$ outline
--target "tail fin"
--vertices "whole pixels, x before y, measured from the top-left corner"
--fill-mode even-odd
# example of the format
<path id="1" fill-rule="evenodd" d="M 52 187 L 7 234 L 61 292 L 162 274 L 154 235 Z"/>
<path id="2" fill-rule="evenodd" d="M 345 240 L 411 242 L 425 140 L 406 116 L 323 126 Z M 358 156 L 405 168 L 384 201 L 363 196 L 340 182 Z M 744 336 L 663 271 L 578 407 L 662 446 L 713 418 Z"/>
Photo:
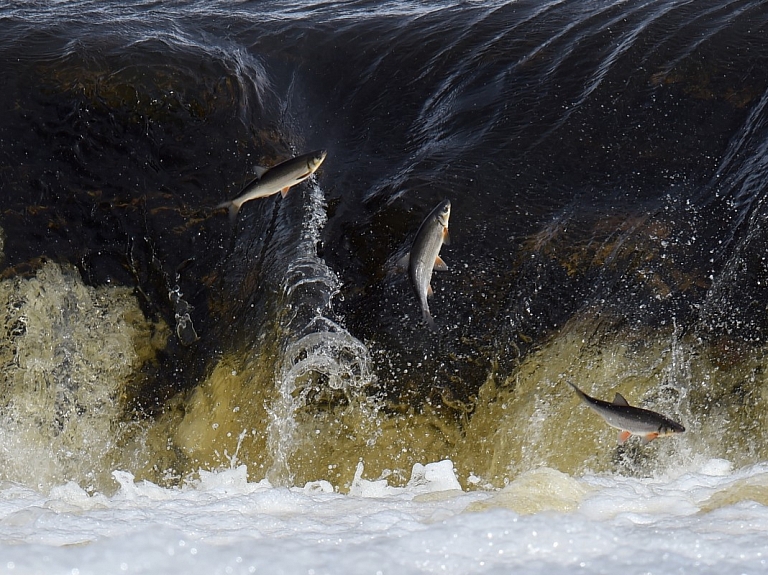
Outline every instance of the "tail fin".
<path id="1" fill-rule="evenodd" d="M 237 216 L 240 207 L 233 202 L 229 205 L 229 218 L 230 222 L 233 226 L 236 224 Z"/>
<path id="2" fill-rule="evenodd" d="M 220 204 L 216 206 L 216 209 L 228 208 L 229 212 L 229 217 L 230 223 L 234 226 L 236 222 L 238 211 L 239 213 L 239 205 L 232 201 L 228 201 Z"/>
<path id="3" fill-rule="evenodd" d="M 228 201 L 220 204 L 216 206 L 216 209 L 228 208 L 229 212 L 229 216 L 230 222 L 233 226 L 236 223 L 237 215 L 239 211 L 239 205 L 232 201 Z"/>
<path id="4" fill-rule="evenodd" d="M 423 319 L 427 324 L 429 328 L 433 331 L 439 331 L 432 316 L 427 308 L 423 308 Z"/>
<path id="5" fill-rule="evenodd" d="M 569 380 L 567 382 L 574 390 L 581 400 L 582 400 L 588 403 L 588 400 L 586 394 L 579 389 L 574 383 Z"/>

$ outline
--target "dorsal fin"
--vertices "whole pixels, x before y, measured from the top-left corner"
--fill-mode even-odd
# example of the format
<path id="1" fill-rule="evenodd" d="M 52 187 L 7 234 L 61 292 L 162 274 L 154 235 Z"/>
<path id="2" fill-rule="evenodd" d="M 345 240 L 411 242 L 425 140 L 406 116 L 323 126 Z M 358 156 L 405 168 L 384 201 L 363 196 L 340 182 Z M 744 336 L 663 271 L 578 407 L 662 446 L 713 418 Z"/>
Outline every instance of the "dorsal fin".
<path id="1" fill-rule="evenodd" d="M 263 176 L 268 170 L 268 168 L 258 165 L 253 168 L 253 172 L 255 173 L 256 177 L 256 179 L 261 179 Z"/>
<path id="2" fill-rule="evenodd" d="M 629 407 L 630 405 L 628 402 L 620 393 L 616 393 L 614 398 L 613 405 L 624 406 L 625 406 Z"/>
<path id="3" fill-rule="evenodd" d="M 410 251 L 403 256 L 403 257 L 399 258 L 395 264 L 394 269 L 398 272 L 402 272 L 408 269 L 410 260 Z"/>

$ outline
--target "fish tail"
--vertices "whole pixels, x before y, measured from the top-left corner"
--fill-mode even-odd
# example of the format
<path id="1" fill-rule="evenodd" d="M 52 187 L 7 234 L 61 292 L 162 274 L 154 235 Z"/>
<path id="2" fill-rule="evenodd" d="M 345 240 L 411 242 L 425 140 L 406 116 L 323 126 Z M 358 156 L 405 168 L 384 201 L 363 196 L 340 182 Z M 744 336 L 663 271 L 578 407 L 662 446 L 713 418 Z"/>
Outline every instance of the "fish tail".
<path id="1" fill-rule="evenodd" d="M 587 402 L 586 394 L 579 389 L 574 383 L 569 380 L 567 382 L 574 390 L 579 397 L 581 399 L 586 402 Z"/>
<path id="2" fill-rule="evenodd" d="M 437 327 L 433 318 L 430 313 L 428 308 L 426 306 L 423 310 L 423 319 L 427 324 L 432 331 L 437 331 Z"/>
<path id="3" fill-rule="evenodd" d="M 239 211 L 240 206 L 233 201 L 227 201 L 217 205 L 215 209 L 219 209 L 228 208 L 229 212 L 229 216 L 230 222 L 234 225 L 236 221 L 237 215 Z"/>
<path id="4" fill-rule="evenodd" d="M 238 213 L 239 211 L 239 206 L 233 202 L 231 202 L 229 206 L 229 217 L 230 223 L 234 226 L 236 222 Z"/>

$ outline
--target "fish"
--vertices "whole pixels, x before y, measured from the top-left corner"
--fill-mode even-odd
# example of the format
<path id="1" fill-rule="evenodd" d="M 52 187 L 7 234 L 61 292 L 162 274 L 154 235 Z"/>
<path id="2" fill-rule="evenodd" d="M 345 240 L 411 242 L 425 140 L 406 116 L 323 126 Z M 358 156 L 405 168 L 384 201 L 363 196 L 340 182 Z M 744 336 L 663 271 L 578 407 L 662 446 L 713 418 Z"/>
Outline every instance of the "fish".
<path id="1" fill-rule="evenodd" d="M 448 226 L 451 208 L 451 202 L 446 199 L 441 202 L 433 209 L 420 226 L 414 239 L 410 252 L 400 261 L 399 266 L 407 269 L 410 281 L 420 305 L 423 319 L 432 330 L 436 329 L 435 323 L 429 309 L 427 298 L 432 296 L 431 278 L 433 270 L 444 271 L 448 269 L 444 261 L 440 258 L 439 253 L 443 244 L 449 244 Z"/>
<path id="2" fill-rule="evenodd" d="M 657 438 L 684 432 L 685 428 L 680 424 L 656 412 L 631 406 L 620 393 L 616 393 L 612 403 L 594 398 L 581 391 L 576 385 L 569 381 L 569 383 L 581 400 L 596 412 L 611 426 L 619 430 L 618 443 L 622 444 L 632 435 L 640 436 L 643 443 L 647 443 Z"/>
<path id="3" fill-rule="evenodd" d="M 327 154 L 326 150 L 316 150 L 287 160 L 268 169 L 260 167 L 257 170 L 257 177 L 248 183 L 234 200 L 224 202 L 218 205 L 215 209 L 228 208 L 230 220 L 234 222 L 241 207 L 245 202 L 255 199 L 269 196 L 280 192 L 284 198 L 291 187 L 305 180 L 317 170 L 323 162 Z"/>

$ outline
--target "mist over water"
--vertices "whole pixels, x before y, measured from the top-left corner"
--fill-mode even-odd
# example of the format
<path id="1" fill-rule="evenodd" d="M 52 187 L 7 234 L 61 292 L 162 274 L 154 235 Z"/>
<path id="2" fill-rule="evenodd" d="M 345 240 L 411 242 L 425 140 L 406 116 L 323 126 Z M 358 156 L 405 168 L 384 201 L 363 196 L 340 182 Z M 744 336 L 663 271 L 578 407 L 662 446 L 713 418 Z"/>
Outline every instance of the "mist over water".
<path id="1" fill-rule="evenodd" d="M 766 458 L 766 262 L 764 254 L 768 80 L 768 10 L 762 2 L 638 2 L 346 3 L 123 3 L 9 4 L 0 10 L 4 118 L 0 124 L 3 208 L 0 213 L 3 319 L 0 478 L 46 489 L 72 479 L 86 489 L 110 491 L 114 469 L 173 486 L 202 470 L 248 466 L 249 478 L 289 486 L 323 479 L 348 490 L 362 461 L 366 480 L 386 477 L 394 485 L 407 483 L 414 463 L 452 459 L 462 485 L 503 486 L 522 473 L 545 466 L 571 474 L 598 472 L 646 476 L 708 457 L 722 457 L 742 466 Z M 406 252 L 422 219 L 444 198 L 452 200 L 451 243 L 440 251 L 450 271 L 433 275 L 430 307 L 440 330 L 427 330 L 408 280 L 388 266 Z M 617 447 L 615 431 L 578 402 L 566 380 L 605 400 L 620 392 L 634 405 L 662 412 L 685 425 L 687 433 L 643 446 L 634 440 Z M 329 154 L 317 174 L 287 194 L 247 202 L 233 225 L 217 205 L 236 196 L 260 166 L 322 147 Z"/>

